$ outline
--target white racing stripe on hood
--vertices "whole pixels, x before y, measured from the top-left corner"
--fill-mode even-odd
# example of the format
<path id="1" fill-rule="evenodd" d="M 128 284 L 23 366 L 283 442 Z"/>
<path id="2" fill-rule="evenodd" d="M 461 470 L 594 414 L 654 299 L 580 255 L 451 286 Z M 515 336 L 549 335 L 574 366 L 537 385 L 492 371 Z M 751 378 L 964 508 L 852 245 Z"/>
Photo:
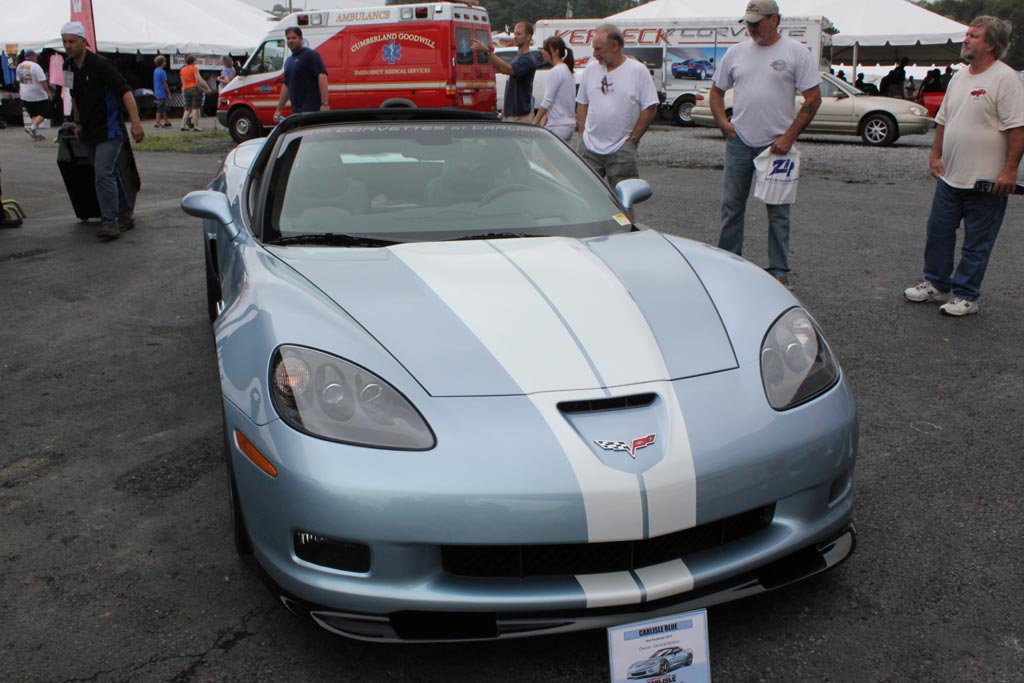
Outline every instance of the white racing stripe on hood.
<path id="1" fill-rule="evenodd" d="M 525 393 L 562 389 L 577 389 L 601 386 L 600 382 L 566 326 L 529 280 L 505 257 L 485 241 L 468 241 L 464 243 L 424 244 L 409 243 L 392 247 L 391 251 L 419 276 L 462 321 L 499 362 Z"/>
<path id="2" fill-rule="evenodd" d="M 549 300 L 576 337 L 606 386 L 616 386 L 643 381 L 668 380 L 669 374 L 659 347 L 645 317 L 628 291 L 610 268 L 585 245 L 577 240 L 563 238 L 545 240 L 544 249 L 537 248 L 533 240 L 495 241 L 492 245 L 512 260 Z"/>
<path id="3" fill-rule="evenodd" d="M 649 536 L 653 537 L 696 526 L 696 478 L 692 451 L 686 423 L 673 384 L 665 382 L 651 385 L 650 391 L 655 391 L 666 403 L 666 411 L 669 421 L 668 433 L 661 439 L 666 452 L 663 460 L 644 472 L 642 476 L 647 495 Z"/>
<path id="4" fill-rule="evenodd" d="M 557 402 L 593 397 L 591 393 L 581 393 L 577 396 L 568 396 L 564 393 L 531 395 L 530 399 L 555 436 L 573 470 L 579 485 L 586 515 L 588 539 L 590 543 L 642 538 L 643 534 L 643 504 L 639 480 L 635 475 L 605 466 L 594 454 L 589 444 L 585 442 L 566 420 L 557 407 Z"/>
<path id="5" fill-rule="evenodd" d="M 533 238 L 520 240 L 432 244 L 409 243 L 389 248 L 456 314 L 526 393 L 550 428 L 573 469 L 583 497 L 590 542 L 644 538 L 644 504 L 641 480 L 647 495 L 647 534 L 649 538 L 696 525 L 695 473 L 687 429 L 673 385 L 667 381 L 669 374 L 654 335 L 632 297 L 612 271 L 581 242 L 565 238 Z M 594 389 L 621 386 L 605 395 L 621 395 L 654 391 L 664 399 L 669 419 L 669 433 L 657 435 L 666 448 L 664 459 L 640 477 L 605 466 L 559 411 L 557 402 L 594 397 Z"/>

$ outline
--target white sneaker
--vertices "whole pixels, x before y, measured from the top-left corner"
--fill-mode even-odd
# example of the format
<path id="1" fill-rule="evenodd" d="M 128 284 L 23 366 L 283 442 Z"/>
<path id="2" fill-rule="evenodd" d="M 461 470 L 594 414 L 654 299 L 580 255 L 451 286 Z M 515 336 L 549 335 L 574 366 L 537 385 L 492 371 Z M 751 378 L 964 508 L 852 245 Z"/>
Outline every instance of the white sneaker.
<path id="1" fill-rule="evenodd" d="M 923 280 L 913 287 L 908 288 L 903 291 L 906 299 L 912 302 L 944 302 L 948 300 L 949 296 L 948 292 L 943 292 L 939 290 L 928 280 Z"/>
<path id="2" fill-rule="evenodd" d="M 945 304 L 940 307 L 940 312 L 945 315 L 958 317 L 979 313 L 979 304 L 975 301 L 965 299 L 954 296 Z"/>

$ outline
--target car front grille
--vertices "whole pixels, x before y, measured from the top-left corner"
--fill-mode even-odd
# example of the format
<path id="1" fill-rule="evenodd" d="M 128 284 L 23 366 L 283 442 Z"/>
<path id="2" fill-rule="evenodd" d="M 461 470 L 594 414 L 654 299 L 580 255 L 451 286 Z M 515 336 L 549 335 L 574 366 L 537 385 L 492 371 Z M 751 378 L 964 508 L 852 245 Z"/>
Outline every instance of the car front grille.
<path id="1" fill-rule="evenodd" d="M 486 578 L 522 578 L 540 576 L 588 574 L 630 570 L 654 565 L 720 546 L 753 534 L 769 526 L 774 515 L 776 505 L 772 504 L 727 518 L 663 536 L 644 540 L 598 543 L 538 545 L 442 546 L 443 567 L 447 573 L 459 576 Z"/>

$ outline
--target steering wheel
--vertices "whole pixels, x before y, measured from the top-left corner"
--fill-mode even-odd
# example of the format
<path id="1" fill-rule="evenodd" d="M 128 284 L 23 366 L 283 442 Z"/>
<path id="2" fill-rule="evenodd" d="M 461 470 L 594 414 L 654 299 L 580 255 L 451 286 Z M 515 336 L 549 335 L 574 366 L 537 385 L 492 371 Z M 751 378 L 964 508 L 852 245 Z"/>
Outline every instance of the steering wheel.
<path id="1" fill-rule="evenodd" d="M 508 184 L 496 187 L 486 193 L 479 201 L 480 206 L 486 205 L 500 196 L 511 192 L 524 191 L 531 192 L 534 188 L 521 184 Z"/>

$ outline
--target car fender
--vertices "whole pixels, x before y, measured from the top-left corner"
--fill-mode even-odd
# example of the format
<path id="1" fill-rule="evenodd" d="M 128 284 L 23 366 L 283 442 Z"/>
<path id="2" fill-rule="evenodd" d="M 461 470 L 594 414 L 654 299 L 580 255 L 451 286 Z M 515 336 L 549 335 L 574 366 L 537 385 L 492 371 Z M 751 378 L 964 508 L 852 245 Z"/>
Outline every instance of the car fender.
<path id="1" fill-rule="evenodd" d="M 269 384 L 270 360 L 275 349 L 282 344 L 306 346 L 339 356 L 368 369 L 384 378 L 406 395 L 423 393 L 415 382 L 395 359 L 345 311 L 293 269 L 249 238 L 235 243 L 222 267 L 221 279 L 224 301 L 223 311 L 213 325 L 224 398 L 233 403 L 255 424 L 263 425 L 278 417 L 270 401 Z"/>
<path id="2" fill-rule="evenodd" d="M 740 366 L 759 362 L 762 341 L 772 323 L 789 308 L 801 305 L 797 298 L 765 271 L 739 256 L 718 248 L 676 236 L 666 235 L 667 239 L 689 263 L 709 294 L 716 307 L 731 341 Z"/>

